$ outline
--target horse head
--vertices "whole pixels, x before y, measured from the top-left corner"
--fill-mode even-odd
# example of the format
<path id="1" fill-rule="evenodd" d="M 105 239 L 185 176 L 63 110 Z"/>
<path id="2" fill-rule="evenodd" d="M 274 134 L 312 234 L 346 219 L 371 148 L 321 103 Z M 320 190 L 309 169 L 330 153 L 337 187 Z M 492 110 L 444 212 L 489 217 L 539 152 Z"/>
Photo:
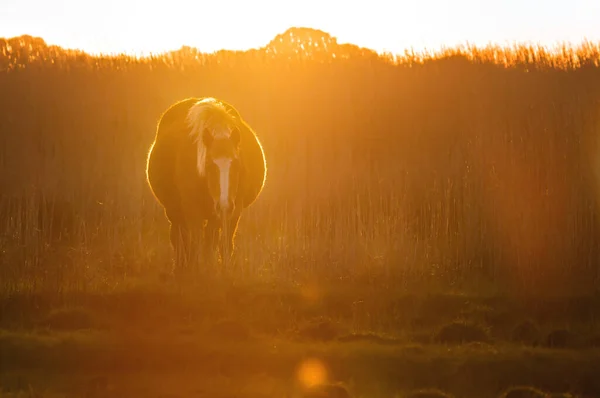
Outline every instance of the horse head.
<path id="1" fill-rule="evenodd" d="M 236 199 L 242 166 L 240 155 L 241 134 L 238 118 L 233 114 L 220 102 L 213 98 L 207 98 L 196 103 L 188 112 L 188 122 L 191 128 L 191 135 L 197 146 L 197 172 L 206 182 L 209 194 L 212 200 L 216 216 L 223 222 L 228 220 L 236 213 Z"/>
<path id="2" fill-rule="evenodd" d="M 206 147 L 205 168 L 205 178 L 208 186 L 208 190 L 213 201 L 214 209 L 218 217 L 225 221 L 230 218 L 236 209 L 236 197 L 238 190 L 241 170 L 242 166 L 240 160 L 240 133 L 239 128 L 235 125 L 225 125 L 219 130 L 208 128 L 204 129 L 202 137 L 203 143 Z"/>

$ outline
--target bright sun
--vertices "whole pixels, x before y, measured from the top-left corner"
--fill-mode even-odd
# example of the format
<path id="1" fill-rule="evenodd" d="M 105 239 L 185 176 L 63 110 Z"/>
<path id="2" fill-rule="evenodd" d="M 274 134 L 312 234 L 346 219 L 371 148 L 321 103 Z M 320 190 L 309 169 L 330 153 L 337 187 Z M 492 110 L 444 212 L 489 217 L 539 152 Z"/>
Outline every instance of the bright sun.
<path id="1" fill-rule="evenodd" d="M 57 44 L 67 48 L 79 48 L 92 53 L 154 53 L 177 49 L 184 45 L 194 46 L 207 53 L 221 49 L 242 50 L 264 46 L 277 35 L 293 27 L 304 27 L 322 30 L 337 38 L 339 43 L 352 43 L 381 52 L 402 53 L 406 48 L 430 49 L 467 43 L 482 45 L 489 43 L 523 42 L 553 43 L 560 41 L 600 40 L 600 32 L 595 21 L 600 17 L 600 3 L 583 0 L 573 0 L 568 7 L 556 0 L 531 0 L 528 4 L 512 1 L 501 4 L 462 0 L 450 2 L 443 0 L 430 0 L 426 2 L 396 2 L 388 0 L 371 0 L 367 2 L 350 2 L 314 0 L 293 1 L 253 0 L 229 0 L 225 2 L 204 0 L 170 0 L 165 2 L 138 0 L 106 0 L 99 2 L 72 0 L 33 0 L 26 2 L 19 0 L 3 0 L 0 15 L 0 37 L 10 37 L 25 34 L 41 37 L 50 44 Z"/>
<path id="2" fill-rule="evenodd" d="M 380 25 L 366 19 L 361 20 L 361 28 L 357 29 L 356 21 L 361 18 L 352 6 L 343 9 L 331 2 L 305 1 L 292 6 L 267 0 L 218 2 L 173 0 L 167 9 L 149 7 L 145 5 L 135 10 L 136 2 L 129 2 L 121 7 L 121 14 L 115 12 L 111 17 L 115 22 L 112 28 L 99 26 L 94 31 L 93 42 L 88 39 L 86 44 L 82 35 L 72 35 L 70 39 L 79 41 L 74 45 L 92 52 L 120 51 L 142 53 L 159 52 L 177 49 L 184 45 L 189 45 L 207 52 L 217 51 L 221 49 L 238 50 L 245 50 L 264 46 L 277 35 L 292 27 L 307 27 L 323 30 L 337 37 L 340 42 L 351 42 L 380 51 L 389 50 L 393 45 L 393 33 L 382 26 L 394 26 L 384 15 L 378 17 Z M 144 13 L 144 17 L 132 19 L 128 16 Z M 114 26 L 119 26 L 120 34 L 116 35 Z M 159 23 L 164 26 L 159 29 L 155 26 Z M 123 7 L 128 10 L 123 14 Z"/>

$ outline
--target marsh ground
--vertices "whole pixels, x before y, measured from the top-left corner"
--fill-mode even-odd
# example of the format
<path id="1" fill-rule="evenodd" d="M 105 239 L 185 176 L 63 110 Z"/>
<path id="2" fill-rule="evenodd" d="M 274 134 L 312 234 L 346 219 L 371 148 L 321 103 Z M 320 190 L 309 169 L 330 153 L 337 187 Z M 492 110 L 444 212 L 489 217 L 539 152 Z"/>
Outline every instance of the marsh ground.
<path id="1" fill-rule="evenodd" d="M 600 364 L 600 336 L 596 319 L 600 314 L 600 298 L 578 297 L 496 297 L 443 292 L 425 294 L 372 287 L 311 285 L 279 287 L 225 283 L 189 284 L 184 288 L 167 283 L 131 285 L 113 292 L 15 295 L 2 299 L 0 343 L 2 395 L 37 394 L 44 396 L 209 397 L 294 397 L 306 393 L 306 386 L 322 383 L 342 383 L 353 397 L 395 397 L 420 389 L 438 389 L 458 397 L 495 397 L 511 386 L 528 385 L 553 393 L 571 392 L 586 396 L 600 396 L 600 380 L 595 376 Z"/>

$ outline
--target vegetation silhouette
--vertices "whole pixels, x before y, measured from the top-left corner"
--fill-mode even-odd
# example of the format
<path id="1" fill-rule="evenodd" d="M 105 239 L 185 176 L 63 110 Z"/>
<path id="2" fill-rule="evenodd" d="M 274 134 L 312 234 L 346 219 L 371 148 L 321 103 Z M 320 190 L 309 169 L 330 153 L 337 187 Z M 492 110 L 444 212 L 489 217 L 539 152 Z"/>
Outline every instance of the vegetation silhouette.
<path id="1" fill-rule="evenodd" d="M 114 256 L 128 258 L 119 268 L 145 269 L 160 235 L 158 208 L 143 181 L 145 158 L 159 114 L 177 100 L 207 92 L 234 104 L 263 135 L 263 145 L 274 170 L 260 204 L 249 217 L 246 237 L 240 237 L 240 250 L 286 273 L 296 269 L 298 259 L 313 272 L 376 277 L 396 275 L 400 282 L 423 278 L 454 284 L 478 277 L 509 288 L 546 290 L 584 284 L 592 291 L 598 283 L 597 220 L 599 191 L 595 132 L 598 125 L 598 46 L 589 43 L 554 54 L 537 47 L 452 49 L 440 54 L 391 57 L 347 44 L 341 45 L 326 32 L 292 27 L 259 50 L 203 54 L 191 48 L 149 57 L 97 56 L 46 45 L 42 39 L 25 36 L 0 41 L 0 79 L 3 89 L 0 133 L 3 146 L 1 187 L 5 197 L 24 197 L 29 189 L 71 204 L 81 221 L 70 223 L 89 241 L 84 246 L 99 248 L 115 260 Z M 248 260 L 245 267 L 249 271 L 260 262 Z M 325 262 L 331 266 L 308 266 Z"/>

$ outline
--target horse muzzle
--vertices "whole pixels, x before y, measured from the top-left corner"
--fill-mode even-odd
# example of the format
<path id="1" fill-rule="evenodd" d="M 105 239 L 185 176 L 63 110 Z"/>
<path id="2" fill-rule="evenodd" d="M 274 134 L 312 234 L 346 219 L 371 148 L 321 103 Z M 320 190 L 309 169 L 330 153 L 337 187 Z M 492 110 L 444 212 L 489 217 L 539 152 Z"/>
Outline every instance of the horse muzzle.
<path id="1" fill-rule="evenodd" d="M 219 202 L 215 202 L 215 211 L 219 217 L 225 219 L 230 217 L 233 212 L 235 208 L 235 204 L 231 201 L 223 203 Z"/>

